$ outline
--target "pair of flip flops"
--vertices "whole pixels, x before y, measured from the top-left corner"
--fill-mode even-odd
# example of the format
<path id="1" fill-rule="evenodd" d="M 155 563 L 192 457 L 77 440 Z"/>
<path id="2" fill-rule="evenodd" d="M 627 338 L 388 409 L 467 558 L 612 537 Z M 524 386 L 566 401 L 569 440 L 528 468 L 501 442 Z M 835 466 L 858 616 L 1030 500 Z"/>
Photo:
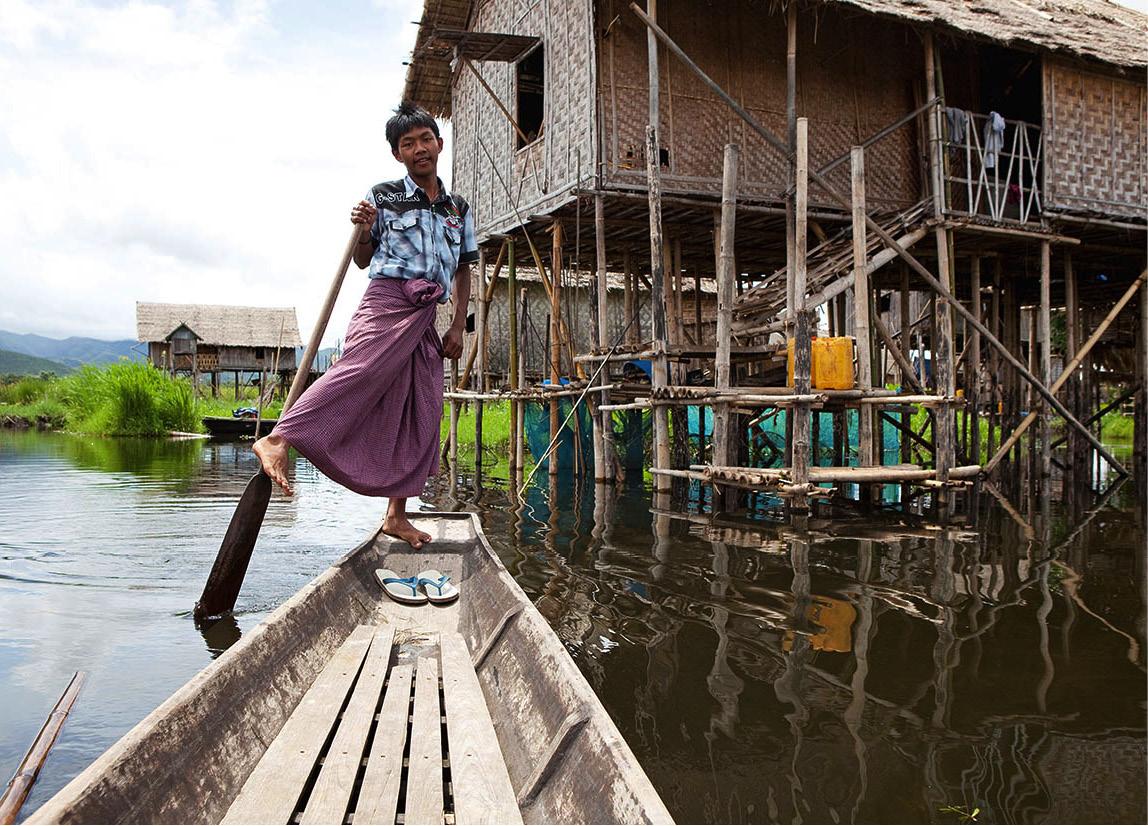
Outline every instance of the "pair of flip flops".
<path id="1" fill-rule="evenodd" d="M 451 576 L 441 574 L 438 570 L 429 569 L 411 577 L 400 577 L 394 572 L 388 569 L 377 569 L 374 575 L 387 594 L 396 601 L 407 604 L 444 603 L 455 600 L 459 595 L 458 589 L 449 582 Z"/>

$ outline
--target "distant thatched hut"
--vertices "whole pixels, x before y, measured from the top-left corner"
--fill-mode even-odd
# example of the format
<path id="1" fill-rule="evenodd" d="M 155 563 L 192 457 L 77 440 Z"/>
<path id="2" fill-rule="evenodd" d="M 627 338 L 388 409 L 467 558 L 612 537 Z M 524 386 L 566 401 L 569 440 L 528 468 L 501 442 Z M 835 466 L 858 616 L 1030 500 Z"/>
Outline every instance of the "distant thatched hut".
<path id="1" fill-rule="evenodd" d="M 233 372 L 238 387 L 240 373 L 277 370 L 280 378 L 295 370 L 295 348 L 302 346 L 295 309 L 192 304 L 168 304 L 137 302 L 137 341 L 148 343 L 148 357 L 152 364 L 174 373 L 185 373 L 195 376 L 206 373 L 211 375 L 213 391 L 218 391 L 221 372 Z"/>

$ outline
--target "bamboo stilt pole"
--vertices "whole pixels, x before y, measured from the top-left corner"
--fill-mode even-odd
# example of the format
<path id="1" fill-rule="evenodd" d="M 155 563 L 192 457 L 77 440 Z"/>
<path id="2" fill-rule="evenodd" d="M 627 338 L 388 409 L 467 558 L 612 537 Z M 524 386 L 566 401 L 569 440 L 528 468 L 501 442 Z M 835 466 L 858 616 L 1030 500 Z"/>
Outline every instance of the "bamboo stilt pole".
<path id="1" fill-rule="evenodd" d="M 966 364 L 966 395 L 968 399 L 969 423 L 970 434 L 969 443 L 969 462 L 980 463 L 980 408 L 982 395 L 981 386 L 981 357 L 980 334 L 974 327 L 969 333 L 969 340 L 966 346 L 970 348 L 969 360 Z M 971 290 L 971 309 L 976 320 L 980 323 L 982 316 L 981 274 L 981 259 L 979 255 L 974 255 L 971 264 L 970 284 Z"/>
<path id="2" fill-rule="evenodd" d="M 550 311 L 550 375 L 551 385 L 555 387 L 560 386 L 560 369 L 561 347 L 560 321 L 561 317 L 560 292 L 562 266 L 562 246 L 563 234 L 561 221 L 555 221 L 552 227 L 552 253 L 551 270 L 553 278 Z M 557 437 L 560 426 L 559 405 L 558 399 L 553 399 L 549 405 L 550 438 L 553 442 Z M 552 477 L 558 476 L 558 467 L 557 452 L 548 459 L 548 474 Z"/>
<path id="3" fill-rule="evenodd" d="M 864 219 L 866 206 L 865 199 L 865 179 L 864 150 L 858 146 L 853 146 L 851 156 L 852 211 L 854 285 L 854 328 L 856 347 L 857 379 L 858 388 L 865 392 L 873 389 L 870 322 L 869 317 L 869 285 L 867 265 L 866 230 Z M 859 428 L 858 461 L 860 466 L 874 466 L 873 417 L 871 408 L 862 407 L 858 410 Z"/>
<path id="4" fill-rule="evenodd" d="M 1064 258 L 1064 267 L 1066 306 L 1066 349 L 1065 358 L 1071 360 L 1076 356 L 1080 343 L 1081 328 L 1078 287 L 1071 252 L 1066 252 Z M 1079 436 L 1073 431 L 1069 431 L 1068 466 L 1075 470 L 1080 467 L 1082 450 Z M 1081 417 L 1080 400 L 1080 382 L 1074 382 L 1069 386 L 1067 404 L 1074 415 Z"/>
<path id="5" fill-rule="evenodd" d="M 478 344 L 484 341 L 487 327 L 487 304 L 485 297 L 487 280 L 485 251 L 480 249 L 479 266 L 479 278 L 474 282 L 475 286 L 476 315 L 475 336 L 478 370 L 477 389 L 481 392 L 485 391 L 486 368 L 485 363 L 485 347 Z M 481 485 L 483 445 L 483 419 L 484 405 L 482 399 L 475 401 L 475 437 L 474 441 L 475 459 L 475 485 Z"/>
<path id="6" fill-rule="evenodd" d="M 511 237 L 507 242 L 508 289 L 509 362 L 508 367 L 511 388 L 518 388 L 520 382 L 518 326 L 518 304 L 516 276 L 515 241 Z M 512 425 L 510 434 L 509 455 L 510 473 L 512 477 L 521 472 L 522 468 L 519 457 L 521 455 L 520 444 L 522 437 L 522 429 L 517 425 L 523 402 L 511 401 L 510 406 Z"/>
<path id="7" fill-rule="evenodd" d="M 1050 245 L 1048 241 L 1042 241 L 1040 247 L 1040 285 L 1039 332 L 1041 367 L 1040 377 L 1047 387 L 1052 385 L 1051 350 L 1051 303 L 1050 288 L 1051 276 Z M 1046 478 L 1051 477 L 1051 418 L 1049 406 L 1045 403 L 1041 405 L 1041 475 Z"/>
<path id="8" fill-rule="evenodd" d="M 794 367 L 793 386 L 795 395 L 810 394 L 812 358 L 811 341 L 815 319 L 814 312 L 805 310 L 808 189 L 808 118 L 798 118 L 797 129 L 794 256 L 789 268 L 793 273 L 793 303 L 788 311 L 795 319 L 794 334 Z M 810 437 L 810 406 L 806 403 L 798 403 L 793 410 L 792 463 L 794 485 L 800 490 L 809 483 L 811 458 Z M 808 509 L 808 495 L 797 491 L 790 500 L 791 507 L 799 513 Z"/>
<path id="9" fill-rule="evenodd" d="M 607 292 L 608 266 L 606 250 L 604 200 L 599 194 L 595 199 L 596 271 L 597 305 L 597 347 L 604 352 L 609 348 L 610 338 Z M 612 415 L 607 411 L 599 411 L 599 415 L 594 418 L 594 441 L 595 479 L 601 483 L 613 480 L 613 462 Z M 599 398 L 599 404 L 608 404 L 609 392 L 603 389 Z M 609 383 L 608 371 L 603 370 L 599 382 L 604 386 Z"/>
<path id="10" fill-rule="evenodd" d="M 739 152 L 738 144 L 726 144 L 723 153 L 723 183 L 718 242 L 719 269 L 717 273 L 718 289 L 715 373 L 715 388 L 720 391 L 731 387 L 730 350 L 735 269 L 734 253 Z M 714 464 L 732 464 L 730 423 L 731 417 L 729 404 L 714 405 L 713 451 L 711 459 Z M 714 488 L 714 509 L 724 506 L 724 495 L 719 488 Z"/>
<path id="11" fill-rule="evenodd" d="M 646 152 L 648 195 L 649 200 L 652 321 L 652 347 L 659 354 L 653 361 L 652 385 L 656 388 L 669 384 L 667 357 L 663 354 L 668 340 L 664 289 L 665 273 L 663 227 L 662 223 L 659 132 L 660 126 L 660 81 L 657 37 L 652 30 L 647 30 L 647 37 L 649 118 L 646 130 Z M 660 407 L 655 409 L 653 418 L 654 468 L 670 468 L 670 458 L 668 408 Z M 650 20 L 657 20 L 657 0 L 646 0 Z M 668 487 L 659 480 L 656 484 L 661 492 Z"/>
<path id="12" fill-rule="evenodd" d="M 920 387 L 909 358 L 911 350 L 910 307 L 911 297 L 908 268 L 902 264 L 901 271 L 900 300 L 900 337 L 899 348 L 887 344 L 901 371 L 902 384 L 908 383 L 910 378 Z M 901 447 L 901 460 L 908 463 L 911 457 L 911 444 L 902 438 Z M 903 412 L 900 417 L 901 429 L 902 433 L 909 431 L 911 418 L 909 413 Z"/>
<path id="13" fill-rule="evenodd" d="M 515 442 L 514 449 L 514 459 L 518 474 L 521 475 L 524 469 L 526 441 L 524 428 L 525 402 L 520 401 L 515 404 L 514 423 Z M 526 388 L 525 365 L 525 349 L 518 346 L 517 359 L 517 375 L 515 389 L 522 391 Z M 521 287 L 518 300 L 519 312 L 522 317 L 527 317 L 527 289 Z"/>

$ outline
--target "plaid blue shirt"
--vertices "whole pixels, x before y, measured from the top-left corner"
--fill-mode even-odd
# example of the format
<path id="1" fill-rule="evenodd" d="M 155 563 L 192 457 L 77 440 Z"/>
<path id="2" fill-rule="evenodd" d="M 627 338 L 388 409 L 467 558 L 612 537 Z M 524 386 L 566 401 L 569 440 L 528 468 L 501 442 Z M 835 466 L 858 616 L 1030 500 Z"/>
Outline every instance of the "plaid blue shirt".
<path id="1" fill-rule="evenodd" d="M 409 175 L 400 180 L 377 184 L 366 197 L 379 210 L 370 234 L 375 248 L 369 270 L 370 278 L 424 279 L 439 284 L 444 292 L 438 303 L 447 303 L 451 294 L 455 272 L 459 265 L 477 261 L 478 253 L 470 207 L 462 197 L 448 192 L 439 180 L 439 194 L 432 205 L 424 190 L 416 185 Z"/>

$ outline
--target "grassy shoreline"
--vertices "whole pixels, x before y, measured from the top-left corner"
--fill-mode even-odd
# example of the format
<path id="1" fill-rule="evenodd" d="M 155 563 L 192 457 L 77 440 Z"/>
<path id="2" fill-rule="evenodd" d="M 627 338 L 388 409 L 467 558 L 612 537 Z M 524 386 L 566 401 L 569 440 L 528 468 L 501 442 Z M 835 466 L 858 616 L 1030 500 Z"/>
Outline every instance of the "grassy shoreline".
<path id="1" fill-rule="evenodd" d="M 62 430 L 88 435 L 164 436 L 174 431 L 204 433 L 203 416 L 230 416 L 235 407 L 256 405 L 254 388 L 236 398 L 232 387 L 222 388 L 220 398 L 197 398 L 189 378 L 175 378 L 147 364 L 125 360 L 114 364 L 84 367 L 64 378 L 46 374 L 36 377 L 24 377 L 0 386 L 0 426 Z M 510 440 L 509 402 L 495 402 L 484 405 L 483 430 L 484 466 L 495 468 L 505 464 Z M 1106 442 L 1116 444 L 1132 443 L 1134 430 L 1133 419 L 1112 411 L 1101 420 L 1101 435 Z M 459 433 L 459 464 L 474 465 L 474 439 L 475 407 L 466 405 L 460 410 Z M 449 435 L 449 406 L 445 406 L 440 434 L 444 444 Z M 283 402 L 276 401 L 263 410 L 265 418 L 277 417 Z M 914 417 L 914 426 L 919 432 L 926 416 L 921 410 Z M 987 445 L 987 421 L 981 418 L 982 446 Z M 915 447 L 915 453 L 928 453 Z M 931 435 L 926 428 L 925 439 Z"/>

